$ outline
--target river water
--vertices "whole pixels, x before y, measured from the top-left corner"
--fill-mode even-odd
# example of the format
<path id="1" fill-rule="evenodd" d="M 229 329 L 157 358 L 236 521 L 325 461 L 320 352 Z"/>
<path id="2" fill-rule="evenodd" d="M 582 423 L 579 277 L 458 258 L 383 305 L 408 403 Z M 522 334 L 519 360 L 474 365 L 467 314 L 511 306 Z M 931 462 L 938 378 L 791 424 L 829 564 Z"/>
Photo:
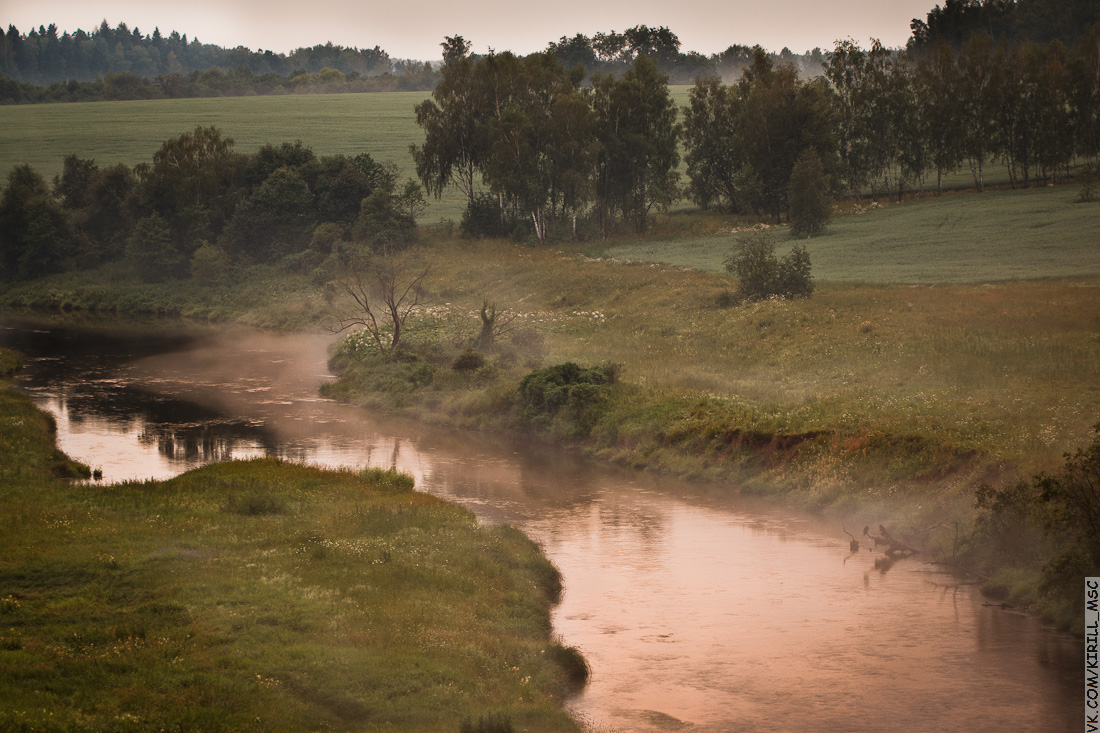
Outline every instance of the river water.
<path id="1" fill-rule="evenodd" d="M 594 670 L 588 687 L 567 704 L 596 731 L 1080 731 L 1082 644 L 1021 614 L 986 605 L 974 586 L 915 558 L 890 563 L 874 552 L 851 553 L 840 527 L 733 496 L 722 487 L 703 487 L 599 466 L 554 450 L 497 437 L 463 434 L 373 416 L 317 397 L 317 384 L 332 378 L 324 361 L 330 337 L 186 326 L 173 322 L 136 324 L 29 320 L 0 316 L 0 344 L 20 349 L 29 358 L 20 386 L 57 418 L 59 444 L 69 455 L 103 471 L 105 481 L 171 476 L 208 461 L 269 455 L 316 464 L 395 467 L 415 476 L 419 488 L 466 505 L 484 521 L 513 523 L 538 541 L 565 577 L 565 594 L 553 617 L 557 635 L 582 650 Z"/>

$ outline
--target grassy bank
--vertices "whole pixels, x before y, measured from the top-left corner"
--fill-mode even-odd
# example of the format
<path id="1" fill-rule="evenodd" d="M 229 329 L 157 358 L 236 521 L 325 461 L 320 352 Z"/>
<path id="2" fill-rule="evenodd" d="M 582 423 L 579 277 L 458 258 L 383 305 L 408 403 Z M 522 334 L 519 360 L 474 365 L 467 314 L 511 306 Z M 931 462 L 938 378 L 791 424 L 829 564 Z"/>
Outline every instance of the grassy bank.
<path id="1" fill-rule="evenodd" d="M 1085 445 L 1100 414 L 1100 313 L 1100 279 L 1086 278 L 927 286 L 821 284 L 812 299 L 731 305 L 725 296 L 736 285 L 723 275 L 666 266 L 594 258 L 584 251 L 548 251 L 500 242 L 482 242 L 422 249 L 417 257 L 432 264 L 433 307 L 406 334 L 408 349 L 401 358 L 381 358 L 360 347 L 337 357 L 345 375 L 327 394 L 376 408 L 399 410 L 422 419 L 478 429 L 520 431 L 634 467 L 723 482 L 732 490 L 765 494 L 842 517 L 856 526 L 883 521 L 918 546 L 992 574 L 1004 569 L 1004 557 L 990 556 L 976 526 L 975 489 L 984 483 L 999 487 L 1060 466 L 1063 453 Z M 458 359 L 479 335 L 479 306 L 487 299 L 516 319 L 481 365 Z M 551 397 L 527 397 L 519 386 L 532 370 L 569 362 L 605 370 L 606 379 L 585 377 L 541 388 Z M 1036 572 L 1014 583 L 1014 603 L 1038 603 Z"/>
<path id="2" fill-rule="evenodd" d="M 57 458 L 48 418 L 6 384 L 0 391 L 0 564 L 0 678 L 0 728 L 7 730 L 452 730 L 491 716 L 531 731 L 577 730 L 558 703 L 580 673 L 579 658 L 550 639 L 550 608 L 561 588 L 558 574 L 532 543 L 510 527 L 483 527 L 465 510 L 412 490 L 411 478 L 387 471 L 325 471 L 267 460 L 212 465 L 165 482 L 133 482 L 110 486 L 78 485 L 55 479 Z"/>
<path id="3" fill-rule="evenodd" d="M 304 330 L 325 328 L 331 321 L 328 311 L 336 290 L 324 287 L 307 276 L 288 272 L 276 266 L 257 266 L 235 270 L 224 282 L 214 283 L 183 279 L 152 284 L 144 282 L 123 264 L 115 263 L 94 270 L 63 273 L 33 281 L 6 285 L 0 295 L 0 307 L 52 312 L 86 312 L 107 315 L 177 317 L 218 322 L 234 322 L 261 327 Z"/>
<path id="4" fill-rule="evenodd" d="M 406 259 L 409 274 L 431 266 L 425 285 L 429 303 L 407 322 L 400 355 L 383 359 L 362 343 L 349 343 L 336 361 L 345 374 L 329 395 L 457 427 L 524 432 L 630 466 L 709 480 L 848 517 L 918 531 L 911 543 L 949 554 L 963 550 L 978 517 L 973 491 L 984 483 L 998 488 L 1061 465 L 1063 454 L 1085 445 L 1100 414 L 1100 267 L 1090 233 L 1100 224 L 1097 206 L 1074 204 L 1070 188 L 935 198 L 848 215 L 832 222 L 829 236 L 809 241 L 819 287 L 811 299 L 736 304 L 734 281 L 717 266 L 732 246 L 731 219 L 707 213 L 661 218 L 651 238 L 539 248 L 500 241 L 465 241 L 429 229 Z M 336 289 L 270 269 L 241 272 L 232 288 L 191 287 L 185 282 L 152 288 L 100 273 L 70 274 L 14 288 L 4 298 L 12 304 L 118 309 L 130 302 L 169 303 L 163 312 L 286 327 L 321 326 L 345 305 Z M 543 371 L 541 397 L 525 395 L 519 386 L 533 371 L 570 362 L 603 369 L 604 377 L 583 376 L 579 383 L 551 384 Z M 495 303 L 498 335 L 494 349 L 477 348 L 481 305 Z M 920 277 L 906 275 L 898 251 L 920 264 Z M 1006 231 L 1015 210 L 1027 215 Z M 988 571 L 998 564 L 995 557 L 981 560 Z"/>

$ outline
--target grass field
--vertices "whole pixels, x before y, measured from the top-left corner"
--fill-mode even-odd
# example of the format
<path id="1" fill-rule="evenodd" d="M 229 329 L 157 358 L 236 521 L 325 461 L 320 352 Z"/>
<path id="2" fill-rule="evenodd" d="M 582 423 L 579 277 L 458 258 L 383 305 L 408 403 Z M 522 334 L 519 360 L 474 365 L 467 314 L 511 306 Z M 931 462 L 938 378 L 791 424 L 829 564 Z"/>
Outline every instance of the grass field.
<path id="1" fill-rule="evenodd" d="M 901 204 L 865 207 L 861 212 L 835 217 L 824 235 L 801 242 L 810 253 L 815 279 L 824 282 L 895 284 L 961 284 L 1043 278 L 1100 275 L 1100 204 L 1077 204 L 1078 188 L 1067 186 L 967 195 L 957 194 L 914 200 Z M 725 273 L 723 262 L 736 243 L 737 235 L 715 223 L 719 232 L 668 239 L 659 237 L 613 245 L 602 251 L 605 256 L 617 259 L 664 263 L 715 273 Z M 772 231 L 779 251 L 792 245 L 786 225 Z"/>
<path id="2" fill-rule="evenodd" d="M 576 654 L 551 640 L 550 607 L 560 590 L 560 577 L 534 544 L 513 528 L 481 526 L 470 512 L 412 489 L 411 477 L 387 471 L 326 471 L 270 460 L 216 464 L 167 481 L 80 486 L 55 478 L 59 465 L 49 418 L 0 377 L 0 688 L 0 729 L 7 731 L 148 730 L 239 731 L 373 730 L 458 732 L 461 721 L 491 714 L 506 716 L 520 731 L 577 731 L 558 703 L 581 671 Z"/>

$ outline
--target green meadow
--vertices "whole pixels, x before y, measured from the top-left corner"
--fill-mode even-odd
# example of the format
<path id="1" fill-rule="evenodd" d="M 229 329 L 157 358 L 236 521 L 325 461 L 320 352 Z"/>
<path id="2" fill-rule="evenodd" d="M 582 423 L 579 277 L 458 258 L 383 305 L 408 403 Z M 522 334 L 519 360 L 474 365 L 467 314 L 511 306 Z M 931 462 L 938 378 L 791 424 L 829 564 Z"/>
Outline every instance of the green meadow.
<path id="1" fill-rule="evenodd" d="M 7 731 L 290 731 L 329 730 L 458 731 L 464 722 L 494 721 L 528 731 L 576 731 L 579 726 L 561 710 L 560 702 L 587 672 L 579 655 L 551 638 L 550 609 L 561 590 L 560 576 L 532 542 L 512 528 L 481 526 L 470 512 L 414 490 L 410 476 L 387 471 L 327 471 L 269 460 L 215 464 L 166 481 L 129 482 L 105 486 L 60 479 L 75 468 L 54 447 L 52 419 L 10 386 L 11 353 L 0 358 L 0 569 L 0 729 Z"/>
<path id="2" fill-rule="evenodd" d="M 801 242 L 811 255 L 814 277 L 819 282 L 922 285 L 957 284 L 1100 275 L 1100 206 L 1077 204 L 1078 187 L 1068 186 L 987 192 L 982 194 L 954 194 L 880 205 L 869 202 L 831 220 L 824 235 Z M 661 236 L 611 245 L 602 252 L 613 259 L 662 263 L 715 273 L 725 273 L 724 262 L 737 242 L 737 226 L 715 216 L 707 231 L 669 238 Z M 772 228 L 774 240 L 781 249 L 792 244 L 785 226 Z"/>

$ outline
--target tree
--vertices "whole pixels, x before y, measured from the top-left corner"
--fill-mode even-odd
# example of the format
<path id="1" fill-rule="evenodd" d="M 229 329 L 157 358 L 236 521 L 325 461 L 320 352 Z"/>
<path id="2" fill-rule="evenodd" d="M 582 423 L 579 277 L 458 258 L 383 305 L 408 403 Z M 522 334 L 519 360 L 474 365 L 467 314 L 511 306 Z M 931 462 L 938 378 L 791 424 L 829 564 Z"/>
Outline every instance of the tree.
<path id="1" fill-rule="evenodd" d="M 421 269 L 412 269 L 404 259 L 392 258 L 374 258 L 366 268 L 354 267 L 348 276 L 338 282 L 339 287 L 352 301 L 332 329 L 336 333 L 359 326 L 382 354 L 398 351 L 404 326 L 408 318 L 427 302 L 423 284 L 431 269 L 430 264 Z"/>
<path id="2" fill-rule="evenodd" d="M 432 93 L 432 98 L 415 106 L 417 124 L 425 131 L 424 145 L 410 147 L 418 175 L 426 191 L 439 198 L 448 185 L 456 185 L 463 191 L 469 204 L 475 195 L 475 175 L 483 158 L 478 136 L 478 129 L 482 109 L 476 97 L 473 77 L 476 64 L 467 56 L 453 59 L 442 68 L 440 81 Z"/>
<path id="3" fill-rule="evenodd" d="M 57 271 L 69 263 L 75 249 L 72 227 L 68 214 L 52 195 L 44 179 L 27 164 L 14 167 L 9 174 L 7 184 L 0 196 L 0 278 L 28 279 Z"/>
<path id="4" fill-rule="evenodd" d="M 792 236 L 800 238 L 814 236 L 820 233 L 831 216 L 832 202 L 828 192 L 829 180 L 821 164 L 820 157 L 813 148 L 807 148 L 798 159 L 791 173 L 789 200 L 789 218 Z"/>
<path id="5" fill-rule="evenodd" d="M 353 229 L 354 240 L 358 243 L 365 244 L 375 251 L 384 254 L 391 254 L 407 246 L 412 240 L 416 225 L 415 219 L 403 204 L 401 198 L 393 194 L 391 190 L 381 187 L 376 189 L 367 197 L 362 200 L 359 216 Z"/>
<path id="6" fill-rule="evenodd" d="M 759 212 L 769 214 L 777 224 L 789 208 L 787 199 L 792 170 L 799 155 L 808 147 L 816 149 L 827 171 L 834 167 L 836 140 L 824 80 L 802 83 L 794 66 L 787 63 L 776 68 L 762 48 L 756 47 L 753 65 L 744 73 L 736 87 L 742 105 L 738 117 L 737 141 L 741 153 L 743 189 L 747 202 Z"/>
<path id="7" fill-rule="evenodd" d="M 963 101 L 961 120 L 963 124 L 963 149 L 970 166 L 977 191 L 984 192 L 984 165 L 991 152 L 997 89 L 994 84 L 992 40 L 988 34 L 981 32 L 972 35 L 957 57 L 959 72 L 959 87 Z"/>
<path id="8" fill-rule="evenodd" d="M 146 282 L 161 282 L 167 279 L 181 275 L 187 262 L 184 256 L 173 244 L 168 224 L 159 214 L 153 213 L 138 222 L 127 240 L 125 253 L 128 262 L 132 264 L 139 276 Z"/>
<path id="9" fill-rule="evenodd" d="M 676 119 L 676 108 L 668 88 L 668 78 L 649 57 L 643 55 L 635 59 L 633 66 L 618 80 L 608 76 L 597 76 L 593 79 L 597 137 L 600 143 L 596 183 L 597 205 L 603 231 L 607 232 L 613 210 L 618 209 L 638 233 L 646 231 L 648 215 L 654 206 L 667 209 L 678 194 L 679 164 L 678 141 L 681 129 Z"/>
<path id="10" fill-rule="evenodd" d="M 300 251 L 305 248 L 315 224 L 315 210 L 314 199 L 305 182 L 297 172 L 289 168 L 280 168 L 274 172 L 238 206 L 225 230 L 224 242 L 228 251 L 237 256 L 256 262 L 270 262 L 283 256 Z"/>
<path id="11" fill-rule="evenodd" d="M 933 43 L 917 66 L 916 73 L 917 96 L 921 103 L 920 114 L 928 141 L 930 160 L 937 173 L 937 194 L 943 194 L 942 184 L 944 174 L 954 170 L 963 156 L 963 139 L 959 132 L 963 125 L 963 110 L 957 70 L 954 61 L 954 53 L 949 43 L 938 41 Z"/>
<path id="12" fill-rule="evenodd" d="M 472 43 L 467 41 L 461 35 L 452 36 L 445 36 L 444 41 L 439 44 L 443 49 L 443 59 L 445 66 L 454 63 L 466 58 L 471 48 Z"/>
<path id="13" fill-rule="evenodd" d="M 232 152 L 234 140 L 223 137 L 217 127 L 200 127 L 193 132 L 166 141 L 154 155 L 152 167 L 146 171 L 141 188 L 144 206 L 159 214 L 168 224 L 179 248 L 191 250 L 212 233 L 219 232 L 232 215 L 237 201 L 234 194 L 238 186 L 238 165 L 240 161 Z M 198 217 L 205 219 L 206 227 L 197 229 L 190 224 Z"/>
<path id="14" fill-rule="evenodd" d="M 687 171 L 690 183 L 688 189 L 691 199 L 704 209 L 714 205 L 733 213 L 741 213 L 745 208 L 740 190 L 743 165 L 737 136 L 741 102 L 735 87 L 724 85 L 718 77 L 699 78 L 690 92 L 689 105 L 683 108 Z"/>

